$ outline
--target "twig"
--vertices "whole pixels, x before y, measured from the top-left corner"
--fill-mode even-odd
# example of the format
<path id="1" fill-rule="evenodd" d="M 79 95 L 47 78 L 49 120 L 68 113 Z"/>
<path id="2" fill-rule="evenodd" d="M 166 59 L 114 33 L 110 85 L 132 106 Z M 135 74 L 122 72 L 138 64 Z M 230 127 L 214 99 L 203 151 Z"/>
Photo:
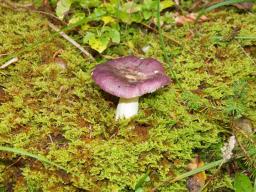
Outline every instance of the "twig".
<path id="1" fill-rule="evenodd" d="M 15 162 L 9 165 L 5 168 L 3 169 L 7 170 L 8 169 L 17 163 L 23 158 L 21 157 L 19 157 Z"/>
<path id="2" fill-rule="evenodd" d="M 90 59 L 95 60 L 92 55 L 88 52 L 79 44 L 65 33 L 59 29 L 53 24 L 49 22 L 48 24 L 50 28 L 51 28 L 55 31 L 57 32 L 64 38 L 77 48 L 84 54 L 90 58 Z"/>
<path id="3" fill-rule="evenodd" d="M 237 142 L 239 146 L 244 154 L 244 156 L 248 161 L 250 163 L 256 168 L 255 162 L 254 164 L 253 161 L 250 157 L 250 156 L 243 145 L 242 145 L 237 136 L 236 136 L 237 140 Z M 234 134 L 236 135 L 236 133 Z"/>
<path id="4" fill-rule="evenodd" d="M 255 65 L 256 65 L 255 61 L 253 59 L 244 49 L 241 44 L 237 41 L 235 42 L 237 43 L 239 47 L 248 59 Z"/>
<path id="5" fill-rule="evenodd" d="M 15 57 L 5 63 L 1 66 L 0 65 L 0 69 L 3 69 L 14 63 L 18 61 L 18 59 L 19 58 Z"/>
<path id="6" fill-rule="evenodd" d="M 9 54 L 0 54 L 0 58 L 1 57 L 8 55 Z"/>
<path id="7" fill-rule="evenodd" d="M 68 24 L 66 22 L 61 20 L 53 14 L 52 13 L 44 12 L 46 11 L 34 10 L 27 10 L 29 11 L 42 14 L 48 16 L 49 16 L 55 19 L 63 24 L 67 25 L 65 24 Z"/>

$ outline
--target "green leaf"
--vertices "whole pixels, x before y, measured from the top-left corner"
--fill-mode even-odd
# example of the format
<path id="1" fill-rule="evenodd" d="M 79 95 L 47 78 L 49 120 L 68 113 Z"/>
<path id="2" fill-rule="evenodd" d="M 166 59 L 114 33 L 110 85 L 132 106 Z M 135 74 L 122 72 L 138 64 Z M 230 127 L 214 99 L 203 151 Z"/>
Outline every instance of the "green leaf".
<path id="1" fill-rule="evenodd" d="M 59 0 L 57 4 L 56 13 L 57 16 L 61 19 L 63 19 L 65 15 L 69 10 L 72 4 L 72 0 Z"/>
<path id="2" fill-rule="evenodd" d="M 116 43 L 120 43 L 120 35 L 119 31 L 115 29 L 111 29 L 111 31 L 110 29 L 108 35 L 112 40 L 112 42 Z"/>
<path id="3" fill-rule="evenodd" d="M 106 26 L 105 25 L 102 29 L 102 31 L 101 31 L 103 35 L 102 36 L 109 38 L 111 38 L 112 42 L 116 43 L 120 43 L 120 33 L 117 29 Z"/>
<path id="4" fill-rule="evenodd" d="M 76 13 L 76 15 L 75 13 L 69 21 L 69 24 L 74 24 L 84 19 L 85 17 L 85 13 Z"/>
<path id="5" fill-rule="evenodd" d="M 157 1 L 149 0 L 145 0 L 143 5 L 142 6 L 143 10 L 154 11 L 152 12 L 156 11 L 157 3 Z"/>
<path id="6" fill-rule="evenodd" d="M 147 10 L 143 11 L 143 16 L 145 20 L 147 20 L 151 17 L 152 17 L 153 14 L 152 11 L 148 11 Z"/>
<path id="7" fill-rule="evenodd" d="M 129 14 L 135 13 L 140 11 L 141 9 L 141 5 L 137 4 L 132 1 L 130 2 L 128 2 L 124 4 L 123 3 L 122 10 Z"/>
<path id="8" fill-rule="evenodd" d="M 123 11 L 120 11 L 118 16 L 121 21 L 128 24 L 131 24 L 132 22 L 130 18 L 131 18 L 129 14 Z"/>
<path id="9" fill-rule="evenodd" d="M 113 17 L 109 16 L 104 16 L 100 19 L 104 22 L 104 25 L 106 25 L 110 23 L 115 23 L 116 21 Z"/>
<path id="10" fill-rule="evenodd" d="M 138 192 L 143 192 L 143 188 L 142 188 L 145 183 L 149 181 L 150 181 L 149 172 L 148 170 L 144 175 L 140 177 L 135 186 L 135 191 Z"/>
<path id="11" fill-rule="evenodd" d="M 250 181 L 249 177 L 241 173 L 237 173 L 239 174 L 236 174 L 234 181 L 234 186 L 235 192 L 253 192 L 253 187 Z"/>
<path id="12" fill-rule="evenodd" d="M 254 192 L 256 192 L 256 179 L 255 177 L 254 186 Z"/>
<path id="13" fill-rule="evenodd" d="M 94 38 L 90 38 L 89 40 L 89 44 L 91 48 L 99 52 L 100 53 L 102 53 L 107 47 L 109 43 L 110 39 L 111 38 L 106 37 L 102 37 L 98 38 L 92 37 Z"/>
<path id="14" fill-rule="evenodd" d="M 165 1 L 161 1 L 160 4 L 160 11 L 165 10 L 163 9 L 169 8 L 175 5 L 176 4 L 172 1 L 168 0 L 163 0 Z"/>
<path id="15" fill-rule="evenodd" d="M 95 38 L 95 34 L 91 32 L 87 32 L 85 36 L 83 38 L 83 43 L 87 44 L 88 42 L 89 44 L 89 40 L 93 38 Z"/>
<path id="16" fill-rule="evenodd" d="M 94 20 L 99 21 L 97 20 L 101 20 L 102 16 L 103 16 L 107 13 L 106 12 L 104 9 L 100 8 L 95 8 L 93 13 L 92 14 L 88 16 L 88 19 L 93 21 Z"/>
<path id="17" fill-rule="evenodd" d="M 138 188 L 134 191 L 137 192 L 144 192 L 143 188 Z"/>
<path id="18" fill-rule="evenodd" d="M 99 6 L 100 1 L 98 0 L 79 0 L 79 4 L 84 8 L 90 8 L 97 7 L 98 4 Z"/>
<path id="19" fill-rule="evenodd" d="M 6 192 L 6 190 L 4 186 L 0 186 L 0 192 Z"/>
<path id="20" fill-rule="evenodd" d="M 38 8 L 43 5 L 43 0 L 33 0 L 33 4 L 34 4 L 36 8 Z M 0 192 L 1 192 L 1 191 L 0 190 Z"/>

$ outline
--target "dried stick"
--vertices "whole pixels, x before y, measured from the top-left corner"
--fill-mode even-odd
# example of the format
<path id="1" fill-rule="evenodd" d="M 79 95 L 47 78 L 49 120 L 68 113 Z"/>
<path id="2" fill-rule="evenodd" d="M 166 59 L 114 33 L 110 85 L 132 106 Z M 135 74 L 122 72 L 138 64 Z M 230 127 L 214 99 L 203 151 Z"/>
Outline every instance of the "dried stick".
<path id="1" fill-rule="evenodd" d="M 0 65 L 0 69 L 3 69 L 14 63 L 18 61 L 18 59 L 19 58 L 15 57 L 5 63 L 1 66 Z"/>
<path id="2" fill-rule="evenodd" d="M 77 48 L 84 54 L 90 58 L 90 59 L 95 60 L 92 55 L 88 52 L 79 44 L 65 33 L 59 29 L 53 24 L 49 22 L 48 24 L 50 28 L 57 32 L 64 38 Z"/>

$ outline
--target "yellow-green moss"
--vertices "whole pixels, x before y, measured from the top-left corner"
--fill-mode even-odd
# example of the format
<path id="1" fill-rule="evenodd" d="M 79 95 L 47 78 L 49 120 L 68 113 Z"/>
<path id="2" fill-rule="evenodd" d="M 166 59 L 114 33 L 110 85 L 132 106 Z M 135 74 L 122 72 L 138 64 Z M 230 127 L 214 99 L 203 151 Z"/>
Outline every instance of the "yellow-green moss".
<path id="1" fill-rule="evenodd" d="M 7 167 L 17 161 L 18 156 L 1 154 L 0 169 L 0 182 L 5 186 L 11 186 L 16 191 L 82 191 L 82 189 L 90 191 L 131 191 L 140 177 L 149 170 L 151 180 L 145 186 L 148 190 L 170 176 L 174 176 L 186 171 L 186 165 L 193 156 L 197 153 L 201 154 L 206 163 L 220 158 L 220 147 L 223 139 L 220 133 L 224 132 L 229 122 L 229 113 L 226 109 L 228 99 L 232 99 L 242 105 L 246 105 L 240 115 L 246 116 L 256 122 L 255 106 L 256 108 L 255 79 L 251 74 L 256 68 L 255 63 L 242 50 L 242 46 L 256 46 L 256 42 L 250 41 L 215 42 L 214 36 L 226 36 L 234 25 L 242 25 L 241 35 L 256 35 L 256 28 L 253 16 L 244 13 L 243 17 L 234 12 L 227 13 L 223 12 L 211 16 L 209 21 L 198 26 L 188 25 L 181 27 L 175 27 L 167 34 L 181 41 L 182 47 L 177 47 L 167 40 L 166 47 L 172 60 L 173 69 L 177 74 L 177 78 L 184 90 L 180 90 L 175 81 L 171 85 L 152 94 L 141 97 L 139 114 L 130 121 L 115 122 L 114 115 L 117 99 L 100 90 L 93 82 L 90 75 L 93 68 L 99 62 L 93 62 L 82 57 L 77 50 L 59 36 L 48 42 L 52 33 L 47 26 L 47 21 L 40 16 L 35 14 L 13 12 L 5 9 L 0 9 L 0 54 L 11 54 L 18 53 L 25 48 L 29 50 L 18 55 L 19 61 L 0 71 L 0 144 L 22 148 L 33 153 L 45 155 L 48 159 L 68 168 L 70 175 L 52 167 L 46 166 L 32 159 L 22 158 L 14 165 Z M 145 35 L 139 28 L 132 28 L 133 34 L 126 30 L 122 32 L 123 44 L 111 48 L 106 52 L 113 55 L 137 53 L 142 54 L 140 49 L 145 45 L 152 45 L 147 55 L 161 60 L 163 54 L 158 44 L 157 35 L 149 33 Z M 237 98 L 234 91 L 234 83 L 243 79 L 249 87 L 244 98 Z M 186 191 L 185 182 L 181 181 L 174 184 L 161 187 L 159 191 Z M 68 68 L 64 69 L 54 62 L 53 55 L 60 50 L 64 51 L 59 55 L 66 63 Z M 165 65 L 167 73 L 171 75 L 170 66 Z M 33 45 L 33 49 L 26 48 Z"/>

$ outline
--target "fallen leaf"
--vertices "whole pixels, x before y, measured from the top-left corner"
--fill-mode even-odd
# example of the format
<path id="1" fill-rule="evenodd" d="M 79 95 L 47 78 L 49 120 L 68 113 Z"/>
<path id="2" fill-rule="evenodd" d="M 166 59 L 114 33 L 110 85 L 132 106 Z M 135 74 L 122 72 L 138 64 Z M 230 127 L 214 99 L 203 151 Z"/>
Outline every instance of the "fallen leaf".
<path id="1" fill-rule="evenodd" d="M 56 14 L 62 21 L 64 17 L 68 12 L 72 4 L 72 1 L 70 0 L 59 0 L 57 3 L 56 12 Z"/>
<path id="2" fill-rule="evenodd" d="M 67 67 L 67 62 L 63 59 L 59 57 L 55 57 L 54 60 L 54 61 L 57 65 L 63 69 L 66 69 Z"/>
<path id="3" fill-rule="evenodd" d="M 5 102 L 8 101 L 9 97 L 9 96 L 5 90 L 4 91 L 4 87 L 0 86 L 0 104 Z"/>
<path id="4" fill-rule="evenodd" d="M 242 3 L 237 3 L 232 5 L 239 9 L 244 10 L 251 10 L 253 7 L 253 3 L 251 2 L 246 2 Z"/>
<path id="5" fill-rule="evenodd" d="M 196 13 L 191 13 L 187 15 L 181 15 L 177 14 L 175 17 L 175 23 L 179 26 L 181 26 L 187 23 L 194 23 L 196 21 L 197 15 Z M 209 19 L 205 16 L 201 16 L 198 20 L 200 22 L 204 22 L 208 20 Z"/>
<path id="6" fill-rule="evenodd" d="M 200 192 L 205 183 L 206 179 L 206 175 L 204 171 L 199 173 L 198 173 L 188 178 L 187 183 L 187 187 L 189 191 L 190 192 Z M 200 167 L 204 166 L 204 162 L 201 160 L 200 159 L 199 155 L 195 155 L 197 156 L 193 159 L 192 159 L 191 163 L 188 164 L 188 168 L 190 171 Z"/>
<path id="7" fill-rule="evenodd" d="M 234 127 L 242 130 L 245 131 L 245 132 L 250 134 L 254 132 L 254 129 L 252 123 L 249 119 L 244 118 L 241 118 L 237 119 L 233 121 L 233 125 Z"/>

